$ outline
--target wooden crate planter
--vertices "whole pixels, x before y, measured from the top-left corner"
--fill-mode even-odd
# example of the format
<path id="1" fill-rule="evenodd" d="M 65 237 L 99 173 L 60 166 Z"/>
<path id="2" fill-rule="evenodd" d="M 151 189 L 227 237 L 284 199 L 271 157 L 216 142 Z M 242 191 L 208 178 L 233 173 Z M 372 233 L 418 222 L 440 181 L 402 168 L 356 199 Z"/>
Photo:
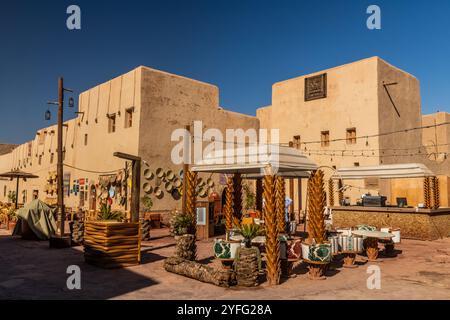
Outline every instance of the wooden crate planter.
<path id="1" fill-rule="evenodd" d="M 93 221 L 85 223 L 84 246 L 84 251 L 85 261 L 90 264 L 105 268 L 118 268 L 136 265 L 140 263 L 140 241 L 141 243 L 140 227 L 138 223 L 124 223 L 108 221 Z"/>

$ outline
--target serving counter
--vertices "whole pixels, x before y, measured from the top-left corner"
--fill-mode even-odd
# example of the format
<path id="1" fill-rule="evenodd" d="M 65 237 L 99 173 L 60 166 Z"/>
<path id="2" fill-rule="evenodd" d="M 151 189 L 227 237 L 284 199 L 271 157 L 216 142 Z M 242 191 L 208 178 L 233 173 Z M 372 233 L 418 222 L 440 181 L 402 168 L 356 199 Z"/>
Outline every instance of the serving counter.
<path id="1" fill-rule="evenodd" d="M 333 226 L 337 228 L 346 228 L 353 227 L 364 224 L 374 226 L 380 229 L 386 227 L 401 229 L 401 234 L 402 238 L 425 240 L 434 240 L 450 236 L 450 208 L 432 209 L 403 208 L 393 207 L 374 207 L 352 206 L 342 206 L 338 207 L 332 207 Z"/>

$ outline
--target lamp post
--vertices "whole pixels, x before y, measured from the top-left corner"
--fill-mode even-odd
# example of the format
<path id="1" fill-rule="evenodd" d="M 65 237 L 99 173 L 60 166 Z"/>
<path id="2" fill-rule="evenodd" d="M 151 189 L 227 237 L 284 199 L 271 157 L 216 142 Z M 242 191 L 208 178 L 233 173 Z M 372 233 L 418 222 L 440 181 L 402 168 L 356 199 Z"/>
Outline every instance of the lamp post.
<path id="1" fill-rule="evenodd" d="M 57 139 L 57 195 L 58 215 L 60 220 L 59 225 L 60 237 L 63 238 L 65 233 L 64 231 L 65 227 L 65 212 L 64 201 L 63 178 L 63 119 L 64 97 L 64 91 L 73 92 L 72 90 L 64 88 L 64 81 L 61 76 L 58 80 L 58 102 L 48 102 L 48 104 L 57 105 L 58 107 Z M 47 110 L 45 114 L 46 120 L 50 120 L 51 116 L 50 110 Z M 69 103 L 69 107 L 74 107 L 73 99 L 74 98 L 70 98 Z"/>

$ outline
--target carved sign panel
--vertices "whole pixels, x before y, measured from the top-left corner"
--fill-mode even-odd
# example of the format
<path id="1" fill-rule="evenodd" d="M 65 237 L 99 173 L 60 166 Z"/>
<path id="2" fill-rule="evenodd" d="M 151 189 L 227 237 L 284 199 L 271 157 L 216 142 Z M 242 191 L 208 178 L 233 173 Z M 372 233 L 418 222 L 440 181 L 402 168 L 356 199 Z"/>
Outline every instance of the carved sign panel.
<path id="1" fill-rule="evenodd" d="M 309 101 L 319 99 L 326 98 L 327 96 L 327 73 L 320 75 L 307 78 L 305 78 L 305 101 Z"/>

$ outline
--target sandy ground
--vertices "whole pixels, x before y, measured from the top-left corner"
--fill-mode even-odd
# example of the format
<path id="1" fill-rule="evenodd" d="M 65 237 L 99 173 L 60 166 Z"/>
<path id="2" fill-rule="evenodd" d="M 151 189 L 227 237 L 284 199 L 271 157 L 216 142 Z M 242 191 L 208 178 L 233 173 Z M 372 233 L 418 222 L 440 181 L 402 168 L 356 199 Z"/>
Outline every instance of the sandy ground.
<path id="1" fill-rule="evenodd" d="M 402 299 L 450 299 L 450 238 L 431 242 L 405 240 L 395 248 L 401 253 L 396 258 L 386 258 L 381 262 L 369 264 L 363 263 L 364 257 L 359 257 L 361 263 L 357 269 L 345 269 L 338 263 L 333 264 L 324 281 L 313 281 L 308 279 L 306 266 L 302 263 L 298 264 L 294 270 L 298 277 L 285 280 L 278 286 L 270 287 L 265 283 L 255 288 L 221 288 L 166 272 L 163 268 L 163 260 L 174 253 L 174 240 L 168 235 L 168 229 L 152 230 L 152 240 L 143 244 L 143 261 L 141 265 L 124 269 L 110 270 L 101 269 L 85 264 L 81 247 L 57 250 L 48 248 L 48 242 L 33 242 L 11 237 L 6 230 L 0 230 L 0 299 L 184 299 L 200 300 L 205 299 L 242 299 L 253 300 L 276 299 L 385 299 L 393 300 Z M 78 265 L 82 272 L 82 290 L 69 290 L 65 284 L 68 276 L 66 272 L 68 265 Z M 367 289 L 368 269 L 371 265 L 379 266 L 381 273 L 381 289 Z M 211 259 L 212 241 L 198 242 L 198 259 L 205 263 L 218 264 Z"/>

